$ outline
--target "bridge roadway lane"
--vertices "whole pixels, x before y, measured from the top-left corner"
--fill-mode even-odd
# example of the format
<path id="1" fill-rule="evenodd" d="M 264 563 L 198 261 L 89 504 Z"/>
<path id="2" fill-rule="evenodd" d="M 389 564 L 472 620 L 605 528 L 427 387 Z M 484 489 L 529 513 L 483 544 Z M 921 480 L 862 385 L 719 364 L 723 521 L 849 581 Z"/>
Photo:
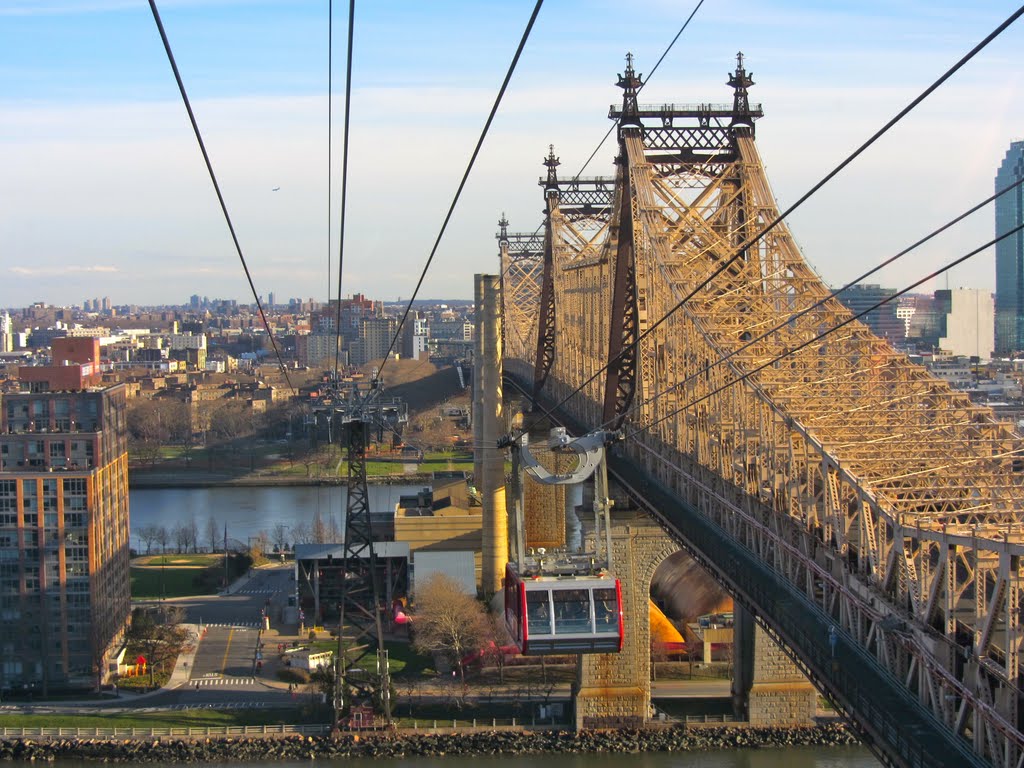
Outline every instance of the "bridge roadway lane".
<path id="1" fill-rule="evenodd" d="M 628 459 L 609 456 L 609 471 L 654 511 L 680 536 L 702 564 L 718 575 L 736 599 L 768 622 L 796 654 L 816 684 L 851 715 L 870 749 L 882 752 L 894 765 L 959 768 L 988 765 L 968 744 L 921 705 L 902 684 L 877 664 L 869 654 L 840 631 L 833 657 L 830 653 L 828 637 L 833 621 L 735 539 L 645 473 Z"/>

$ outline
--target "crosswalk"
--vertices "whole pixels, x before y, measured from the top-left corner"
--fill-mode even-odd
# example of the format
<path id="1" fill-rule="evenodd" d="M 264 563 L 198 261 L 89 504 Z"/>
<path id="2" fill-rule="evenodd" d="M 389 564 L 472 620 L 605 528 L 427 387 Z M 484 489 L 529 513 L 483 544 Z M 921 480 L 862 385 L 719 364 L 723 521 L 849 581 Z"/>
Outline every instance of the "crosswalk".
<path id="1" fill-rule="evenodd" d="M 199 678 L 190 680 L 190 684 L 194 686 L 206 687 L 211 686 L 223 686 L 252 685 L 256 682 L 254 677 L 230 677 L 223 677 Z"/>
<path id="2" fill-rule="evenodd" d="M 209 622 L 203 624 L 204 627 L 209 628 L 226 628 L 238 630 L 245 630 L 249 628 L 259 628 L 259 622 L 239 622 L 229 623 Z"/>
<path id="3" fill-rule="evenodd" d="M 269 587 L 252 587 L 250 588 L 240 588 L 231 594 L 262 595 L 272 595 L 281 590 Z"/>

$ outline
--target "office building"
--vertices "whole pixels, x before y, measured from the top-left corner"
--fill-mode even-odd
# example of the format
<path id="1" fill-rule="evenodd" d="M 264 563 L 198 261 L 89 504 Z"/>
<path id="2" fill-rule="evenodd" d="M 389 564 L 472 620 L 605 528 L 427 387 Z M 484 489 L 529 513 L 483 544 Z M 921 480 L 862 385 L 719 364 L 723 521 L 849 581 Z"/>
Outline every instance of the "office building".
<path id="1" fill-rule="evenodd" d="M 42 695 L 65 689 L 92 687 L 105 679 L 122 642 L 130 613 L 128 475 L 125 385 L 104 388 L 90 385 L 99 358 L 83 361 L 86 339 L 56 340 L 54 360 L 79 358 L 68 365 L 22 368 L 22 390 L 0 396 L 0 690 L 36 691 Z"/>
<path id="2" fill-rule="evenodd" d="M 901 342 L 905 337 L 905 322 L 897 315 L 898 301 L 892 300 L 897 290 L 890 288 L 884 288 L 877 284 L 851 285 L 836 296 L 854 314 L 866 313 L 860 319 L 876 335 L 893 343 Z"/>
<path id="3" fill-rule="evenodd" d="M 996 243 L 996 351 L 997 356 L 1008 356 L 1024 349 L 1024 231 L 1020 231 Z M 1015 187 L 995 200 L 995 231 L 997 237 L 1024 223 L 1024 185 Z M 995 177 L 995 188 L 997 192 L 1020 180 L 1024 174 L 1024 141 L 1016 141 L 1011 144 Z"/>
<path id="4" fill-rule="evenodd" d="M 937 290 L 934 294 L 939 316 L 939 337 L 936 344 L 940 350 L 951 355 L 969 358 L 977 358 L 978 362 L 986 362 L 990 359 L 994 346 L 994 304 L 992 294 L 985 289 Z"/>

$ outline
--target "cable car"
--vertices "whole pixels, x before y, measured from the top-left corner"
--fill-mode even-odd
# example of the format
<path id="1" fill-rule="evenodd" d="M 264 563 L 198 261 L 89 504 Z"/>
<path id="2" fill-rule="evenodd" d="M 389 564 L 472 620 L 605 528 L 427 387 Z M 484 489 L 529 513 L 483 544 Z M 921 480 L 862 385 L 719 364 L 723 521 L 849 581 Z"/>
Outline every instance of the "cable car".
<path id="1" fill-rule="evenodd" d="M 596 575 L 578 576 L 519 576 L 510 562 L 506 567 L 504 588 L 505 618 L 507 629 L 523 655 L 595 653 L 614 653 L 622 650 L 624 633 L 621 587 L 618 579 Z"/>

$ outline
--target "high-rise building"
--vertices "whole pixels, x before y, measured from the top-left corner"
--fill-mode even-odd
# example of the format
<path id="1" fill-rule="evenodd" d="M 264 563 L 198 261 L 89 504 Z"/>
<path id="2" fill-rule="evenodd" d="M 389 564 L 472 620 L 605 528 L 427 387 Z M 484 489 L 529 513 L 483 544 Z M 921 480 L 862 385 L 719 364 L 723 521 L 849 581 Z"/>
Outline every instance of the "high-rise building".
<path id="1" fill-rule="evenodd" d="M 12 319 L 5 310 L 0 316 L 0 352 L 10 352 L 14 350 L 14 340 Z"/>
<path id="2" fill-rule="evenodd" d="M 860 319 L 878 336 L 895 343 L 902 341 L 905 336 L 905 323 L 897 314 L 898 302 L 893 300 L 876 307 L 880 303 L 895 296 L 896 290 L 891 288 L 884 288 L 877 284 L 852 285 L 839 293 L 836 298 L 855 314 L 866 312 Z"/>
<path id="3" fill-rule="evenodd" d="M 996 321 L 996 354 L 1001 356 L 1024 350 L 1024 231 L 1019 231 L 996 243 L 996 297 L 995 301 Z M 1008 192 L 998 197 L 995 202 L 995 229 L 997 237 L 1024 223 L 1024 186 L 1017 186 Z M 1016 141 L 1011 144 L 995 177 L 995 188 L 997 192 L 1021 180 L 1024 175 L 1024 141 Z"/>
<path id="4" fill-rule="evenodd" d="M 125 386 L 64 388 L 65 374 L 40 374 L 23 383 L 22 391 L 2 394 L 0 401 L 0 687 L 34 690 L 44 694 L 61 689 L 90 687 L 105 679 L 122 641 L 130 614 L 128 472 Z M 76 378 L 99 360 L 77 365 Z M 63 382 L 50 388 L 48 382 Z"/>
<path id="5" fill-rule="evenodd" d="M 994 306 L 991 292 L 983 289 L 970 289 L 936 290 L 934 297 L 940 314 L 938 348 L 953 355 L 978 358 L 979 362 L 986 362 L 990 359 L 994 341 Z"/>

